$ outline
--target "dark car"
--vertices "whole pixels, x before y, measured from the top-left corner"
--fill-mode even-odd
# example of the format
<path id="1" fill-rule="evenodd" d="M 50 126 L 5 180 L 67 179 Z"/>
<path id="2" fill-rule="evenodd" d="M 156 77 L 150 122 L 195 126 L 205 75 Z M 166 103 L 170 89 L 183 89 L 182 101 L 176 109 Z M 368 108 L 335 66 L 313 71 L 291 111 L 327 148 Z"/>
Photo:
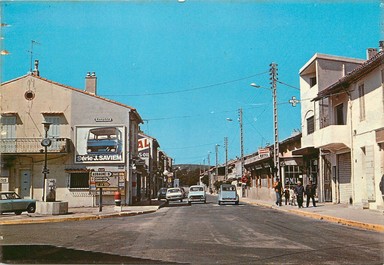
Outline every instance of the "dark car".
<path id="1" fill-rule="evenodd" d="M 18 215 L 19 215 L 24 211 L 28 211 L 26 212 L 31 213 L 35 212 L 36 208 L 36 200 L 30 199 L 22 199 L 17 193 L 10 191 L 8 192 L 0 192 L 0 212 L 1 214 L 5 212 L 13 212 Z"/>
<path id="2" fill-rule="evenodd" d="M 160 188 L 160 189 L 157 194 L 157 196 L 158 200 L 165 199 L 166 199 L 166 196 L 167 188 Z"/>

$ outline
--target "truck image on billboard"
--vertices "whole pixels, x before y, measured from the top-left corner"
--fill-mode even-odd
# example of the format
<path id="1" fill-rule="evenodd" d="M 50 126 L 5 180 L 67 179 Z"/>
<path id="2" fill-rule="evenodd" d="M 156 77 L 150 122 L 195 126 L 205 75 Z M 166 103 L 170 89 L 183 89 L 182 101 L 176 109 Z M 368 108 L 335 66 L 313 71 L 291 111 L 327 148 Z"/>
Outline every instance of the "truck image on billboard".
<path id="1" fill-rule="evenodd" d="M 106 127 L 76 127 L 76 163 L 88 163 L 111 162 L 124 162 L 124 150 L 125 146 L 124 137 L 125 133 L 124 127 L 118 126 L 115 127 L 111 126 Z"/>

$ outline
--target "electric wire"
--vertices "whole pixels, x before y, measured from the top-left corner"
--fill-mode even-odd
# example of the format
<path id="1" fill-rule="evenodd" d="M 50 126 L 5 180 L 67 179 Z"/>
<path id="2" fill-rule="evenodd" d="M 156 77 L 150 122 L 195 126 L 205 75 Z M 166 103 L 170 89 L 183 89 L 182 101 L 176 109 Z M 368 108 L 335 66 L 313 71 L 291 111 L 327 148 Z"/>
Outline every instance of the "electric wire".
<path id="1" fill-rule="evenodd" d="M 262 75 L 268 73 L 268 70 L 264 72 L 259 73 L 252 75 L 232 80 L 202 86 L 187 89 L 171 91 L 157 92 L 150 93 L 136 94 L 106 94 L 100 95 L 105 97 L 112 96 L 120 96 L 125 97 L 129 96 L 132 97 L 149 96 L 164 95 L 181 93 L 199 90 L 228 84 L 233 83 L 251 78 L 253 77 Z"/>

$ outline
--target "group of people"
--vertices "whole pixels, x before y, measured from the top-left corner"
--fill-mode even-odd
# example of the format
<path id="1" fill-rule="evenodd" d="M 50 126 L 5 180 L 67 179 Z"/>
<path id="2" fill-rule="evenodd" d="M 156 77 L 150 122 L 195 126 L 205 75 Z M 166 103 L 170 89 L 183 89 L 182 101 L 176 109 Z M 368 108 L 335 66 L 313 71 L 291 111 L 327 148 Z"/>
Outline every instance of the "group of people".
<path id="1" fill-rule="evenodd" d="M 287 204 L 296 206 L 296 201 L 299 208 L 303 207 L 304 196 L 307 195 L 306 206 L 309 207 L 310 200 L 312 200 L 312 203 L 315 208 L 316 206 L 315 198 L 316 190 L 316 185 L 314 185 L 311 180 L 306 186 L 305 189 L 300 180 L 297 182 L 297 186 L 293 188 L 289 189 L 288 187 L 285 187 L 284 191 L 281 183 L 279 179 L 277 178 L 275 183 L 274 184 L 274 189 L 276 193 L 276 205 L 281 207 L 282 203 L 282 195 L 284 195 L 285 201 L 285 205 L 288 205 Z"/>

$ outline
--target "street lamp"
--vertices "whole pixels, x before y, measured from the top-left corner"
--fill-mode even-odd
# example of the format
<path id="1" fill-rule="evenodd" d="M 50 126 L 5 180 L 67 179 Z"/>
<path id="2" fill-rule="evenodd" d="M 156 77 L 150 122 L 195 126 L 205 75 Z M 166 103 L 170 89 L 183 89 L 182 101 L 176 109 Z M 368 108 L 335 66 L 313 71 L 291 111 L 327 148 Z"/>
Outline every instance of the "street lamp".
<path id="1" fill-rule="evenodd" d="M 49 169 L 47 167 L 47 148 L 51 145 L 51 141 L 48 137 L 48 133 L 50 126 L 52 123 L 44 121 L 44 122 L 41 123 L 44 125 L 45 134 L 45 138 L 42 140 L 41 144 L 44 148 L 44 157 L 45 155 L 44 163 L 44 167 L 42 173 L 44 174 L 43 183 L 43 190 L 42 201 L 46 201 L 45 198 L 45 189 L 47 174 L 49 173 Z"/>
<path id="2" fill-rule="evenodd" d="M 277 65 L 276 63 L 272 63 L 270 64 L 271 68 L 270 70 L 271 78 L 271 85 L 272 85 L 270 89 L 272 91 L 273 101 L 273 112 L 274 134 L 274 167 L 273 171 L 275 178 L 280 176 L 280 163 L 279 152 L 278 131 L 278 122 L 277 101 L 277 85 L 276 87 L 277 79 Z M 260 86 L 255 83 L 253 83 L 249 84 L 253 87 L 258 88 L 265 88 Z"/>

